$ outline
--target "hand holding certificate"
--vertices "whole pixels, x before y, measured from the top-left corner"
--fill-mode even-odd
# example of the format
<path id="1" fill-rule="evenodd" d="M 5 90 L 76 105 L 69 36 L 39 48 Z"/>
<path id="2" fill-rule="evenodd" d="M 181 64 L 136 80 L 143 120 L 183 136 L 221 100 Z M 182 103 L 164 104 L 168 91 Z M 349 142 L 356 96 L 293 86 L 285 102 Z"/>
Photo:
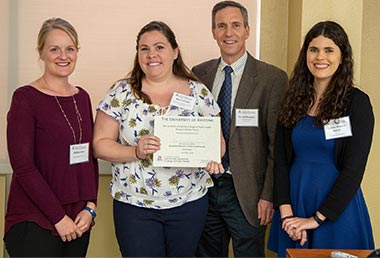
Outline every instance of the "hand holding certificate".
<path id="1" fill-rule="evenodd" d="M 153 166 L 160 167 L 206 167 L 209 161 L 215 161 L 220 162 L 220 117 L 208 117 L 160 116 L 156 116 L 154 123 L 154 135 L 160 138 L 161 145 L 159 150 L 153 154 Z"/>

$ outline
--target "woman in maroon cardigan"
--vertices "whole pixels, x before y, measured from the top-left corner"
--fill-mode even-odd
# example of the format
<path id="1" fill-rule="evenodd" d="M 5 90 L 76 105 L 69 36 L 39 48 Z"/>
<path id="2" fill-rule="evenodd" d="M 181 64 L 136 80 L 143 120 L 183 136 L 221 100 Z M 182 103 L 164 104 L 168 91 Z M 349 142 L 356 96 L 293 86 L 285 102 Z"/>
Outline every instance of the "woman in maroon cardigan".
<path id="1" fill-rule="evenodd" d="M 41 77 L 28 85 L 19 88 L 14 92 L 7 120 L 7 138 L 8 150 L 13 173 L 5 221 L 5 234 L 4 239 L 7 250 L 12 257 L 82 257 L 86 255 L 91 227 L 95 216 L 98 184 L 98 165 L 92 154 L 93 117 L 90 99 L 88 93 L 80 87 L 74 86 L 69 82 L 69 76 L 74 70 L 79 49 L 77 33 L 71 24 L 61 18 L 53 18 L 44 22 L 38 36 L 38 49 L 40 58 L 44 63 L 44 72 Z"/>

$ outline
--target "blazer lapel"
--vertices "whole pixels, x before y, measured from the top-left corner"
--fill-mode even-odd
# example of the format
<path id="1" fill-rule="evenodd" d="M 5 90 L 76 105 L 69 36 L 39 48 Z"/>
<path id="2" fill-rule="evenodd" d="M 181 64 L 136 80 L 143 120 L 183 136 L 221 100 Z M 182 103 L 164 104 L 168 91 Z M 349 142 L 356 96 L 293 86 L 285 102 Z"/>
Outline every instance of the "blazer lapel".
<path id="1" fill-rule="evenodd" d="M 220 61 L 220 57 L 219 59 L 216 59 L 211 62 L 209 66 L 204 68 L 203 73 L 204 74 L 199 75 L 200 78 L 207 87 L 208 85 L 209 90 L 212 91 L 216 73 Z"/>
<path id="2" fill-rule="evenodd" d="M 248 57 L 240 82 L 237 94 L 235 100 L 233 109 L 232 110 L 231 121 L 230 138 L 234 132 L 236 128 L 236 113 L 235 111 L 236 107 L 242 108 L 246 107 L 248 102 L 251 98 L 253 94 L 257 84 L 255 77 L 257 76 L 256 61 L 250 54 Z"/>

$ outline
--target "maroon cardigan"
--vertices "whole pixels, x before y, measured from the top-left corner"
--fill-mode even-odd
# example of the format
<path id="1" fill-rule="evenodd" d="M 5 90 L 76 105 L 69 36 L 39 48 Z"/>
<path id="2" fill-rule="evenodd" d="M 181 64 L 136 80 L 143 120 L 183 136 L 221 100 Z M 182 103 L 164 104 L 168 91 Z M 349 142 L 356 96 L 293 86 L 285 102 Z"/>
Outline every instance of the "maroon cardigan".
<path id="1" fill-rule="evenodd" d="M 88 93 L 78 86 L 79 93 L 74 96 L 80 113 L 83 120 L 82 125 L 83 136 L 82 143 L 90 142 L 89 162 L 71 165 L 69 163 L 69 146 L 74 143 L 73 134 L 54 96 L 47 95 L 30 86 L 19 87 L 14 93 L 7 119 L 7 141 L 9 157 L 13 172 L 5 221 L 5 235 L 13 224 L 25 221 L 33 221 L 43 228 L 50 230 L 52 234 L 57 235 L 54 225 L 67 215 L 74 220 L 76 216 L 84 207 L 89 200 L 96 203 L 98 186 L 98 161 L 92 157 L 93 118 L 91 103 Z M 57 97 L 73 128 L 78 142 L 79 136 L 79 127 L 74 106 L 73 97 Z"/>

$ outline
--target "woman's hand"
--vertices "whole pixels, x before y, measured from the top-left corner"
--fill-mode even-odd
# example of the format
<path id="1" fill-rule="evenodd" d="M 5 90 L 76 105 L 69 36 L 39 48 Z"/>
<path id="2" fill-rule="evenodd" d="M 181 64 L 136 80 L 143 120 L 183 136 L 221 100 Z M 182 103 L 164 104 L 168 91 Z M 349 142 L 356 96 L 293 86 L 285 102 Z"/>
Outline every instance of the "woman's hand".
<path id="1" fill-rule="evenodd" d="M 93 219 L 92 215 L 87 211 L 85 210 L 81 210 L 76 217 L 74 222 L 79 228 L 82 233 L 84 233 L 90 229 Z M 78 237 L 80 237 L 79 234 Z"/>
<path id="2" fill-rule="evenodd" d="M 206 171 L 210 174 L 215 174 L 224 173 L 224 169 L 222 164 L 215 161 L 210 161 L 205 168 Z"/>
<path id="3" fill-rule="evenodd" d="M 294 234 L 288 236 L 294 241 L 300 240 L 300 245 L 303 246 L 307 241 L 307 231 L 305 230 L 300 231 L 302 232 L 296 233 L 295 231 L 294 229 Z"/>
<path id="4" fill-rule="evenodd" d="M 138 144 L 136 147 L 136 157 L 139 159 L 146 159 L 148 155 L 152 154 L 156 152 L 160 149 L 160 139 L 157 137 L 153 135 L 144 135 L 139 139 Z"/>
<path id="5" fill-rule="evenodd" d="M 301 240 L 301 245 L 304 245 L 305 242 L 306 244 L 307 238 L 306 230 L 310 229 L 314 229 L 318 227 L 319 225 L 314 219 L 313 217 L 308 218 L 304 218 L 294 217 L 295 218 L 290 218 L 285 220 L 282 225 L 282 227 L 288 234 L 293 240 Z"/>
<path id="6" fill-rule="evenodd" d="M 82 232 L 72 219 L 66 215 L 59 221 L 59 222 L 54 225 L 57 231 L 63 242 L 70 241 L 74 240 L 82 235 Z"/>

